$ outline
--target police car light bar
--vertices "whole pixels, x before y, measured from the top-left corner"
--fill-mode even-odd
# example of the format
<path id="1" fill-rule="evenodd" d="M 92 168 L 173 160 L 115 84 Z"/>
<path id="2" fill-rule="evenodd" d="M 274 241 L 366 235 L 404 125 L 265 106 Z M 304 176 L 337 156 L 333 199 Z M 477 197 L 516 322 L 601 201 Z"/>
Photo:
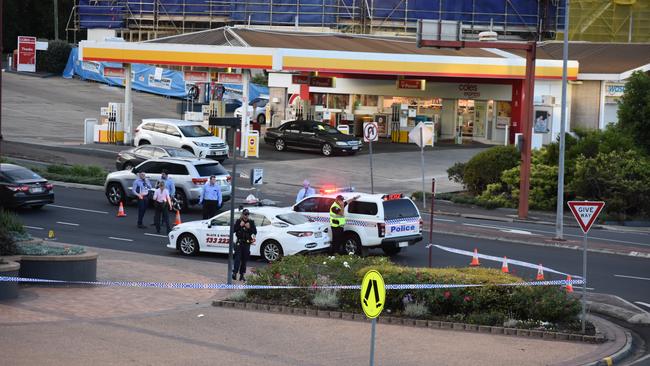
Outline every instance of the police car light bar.
<path id="1" fill-rule="evenodd" d="M 320 190 L 321 194 L 327 194 L 340 193 L 351 192 L 355 192 L 355 188 L 350 186 L 351 187 L 343 188 L 325 188 Z"/>
<path id="2" fill-rule="evenodd" d="M 382 200 L 386 201 L 390 200 L 394 200 L 403 198 L 403 194 L 401 193 L 395 193 L 391 194 L 387 194 L 382 196 Z"/>

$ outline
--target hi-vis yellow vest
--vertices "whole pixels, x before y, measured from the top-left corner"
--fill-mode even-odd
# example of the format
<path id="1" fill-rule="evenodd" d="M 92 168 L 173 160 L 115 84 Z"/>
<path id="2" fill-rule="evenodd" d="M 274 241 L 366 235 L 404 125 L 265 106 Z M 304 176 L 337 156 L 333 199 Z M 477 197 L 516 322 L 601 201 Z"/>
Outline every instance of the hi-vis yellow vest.
<path id="1" fill-rule="evenodd" d="M 339 208 L 339 209 L 342 214 L 343 210 L 339 204 L 336 201 L 331 205 L 330 210 L 330 225 L 333 227 L 341 227 L 345 225 L 346 221 L 345 216 L 334 213 L 333 209 L 335 208 Z"/>

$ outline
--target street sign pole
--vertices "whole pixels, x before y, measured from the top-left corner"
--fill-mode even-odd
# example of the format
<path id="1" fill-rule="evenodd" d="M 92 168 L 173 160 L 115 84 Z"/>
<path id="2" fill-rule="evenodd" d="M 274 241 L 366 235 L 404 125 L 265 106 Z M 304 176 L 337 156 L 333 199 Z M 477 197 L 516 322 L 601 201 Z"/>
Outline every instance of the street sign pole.
<path id="1" fill-rule="evenodd" d="M 373 160 L 373 155 L 372 144 L 378 137 L 378 127 L 377 122 L 365 122 L 363 126 L 363 131 L 364 141 L 369 143 L 369 159 L 370 169 L 371 189 L 371 193 L 374 194 L 374 183 Z"/>
<path id="2" fill-rule="evenodd" d="M 582 312 L 581 321 L 581 329 L 583 334 L 585 333 L 586 313 L 586 294 L 587 272 L 587 232 L 585 232 L 583 236 L 583 272 L 582 276 L 583 281 L 582 288 L 582 296 L 581 307 L 582 305 L 581 314 Z"/>
<path id="3" fill-rule="evenodd" d="M 421 155 L 421 159 L 422 181 L 422 200 L 423 208 L 426 208 L 425 189 L 425 181 L 424 160 L 424 132 L 422 128 L 420 128 L 420 139 Z"/>
<path id="4" fill-rule="evenodd" d="M 370 366 L 374 366 L 374 361 L 375 341 L 376 325 L 377 321 L 376 318 L 373 318 L 371 324 L 371 335 L 370 356 L 370 363 L 369 361 Z"/>
<path id="5" fill-rule="evenodd" d="M 236 170 L 237 154 L 238 154 L 237 147 L 237 129 L 234 130 L 233 137 L 233 162 L 232 175 L 231 194 L 230 217 L 229 240 L 228 263 L 227 284 L 232 284 L 231 276 L 233 268 L 233 251 L 234 247 L 233 243 L 234 229 L 234 220 L 235 200 L 236 178 L 237 174 Z"/>
<path id="6" fill-rule="evenodd" d="M 370 140 L 369 143 L 369 152 L 370 170 L 371 190 L 371 194 L 374 194 L 374 186 L 373 167 L 373 155 L 372 144 L 372 140 Z"/>
<path id="7" fill-rule="evenodd" d="M 432 266 L 432 249 L 433 241 L 432 237 L 433 233 L 433 217 L 434 211 L 435 189 L 435 178 L 432 178 L 432 194 L 431 198 L 430 217 L 429 239 L 429 243 L 428 248 L 429 246 L 428 259 L 428 265 L 430 269 Z"/>

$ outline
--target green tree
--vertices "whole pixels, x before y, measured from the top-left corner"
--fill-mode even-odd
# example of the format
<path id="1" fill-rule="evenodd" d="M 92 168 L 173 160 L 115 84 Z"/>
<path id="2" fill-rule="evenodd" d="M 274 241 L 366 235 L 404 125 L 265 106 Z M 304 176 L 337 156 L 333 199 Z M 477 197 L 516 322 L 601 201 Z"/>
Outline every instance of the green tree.
<path id="1" fill-rule="evenodd" d="M 43 39 L 54 39 L 53 0 L 5 0 L 3 3 L 3 52 L 9 53 L 17 48 L 17 36 L 33 36 Z M 66 34 L 65 27 L 75 2 L 74 0 L 58 0 L 58 10 L 59 38 L 66 39 Z"/>
<path id="2" fill-rule="evenodd" d="M 650 153 L 650 76 L 644 72 L 634 72 L 628 80 L 625 87 L 625 94 L 622 96 L 618 111 L 619 123 L 623 129 L 633 136 L 636 143 L 643 148 L 646 152 Z"/>

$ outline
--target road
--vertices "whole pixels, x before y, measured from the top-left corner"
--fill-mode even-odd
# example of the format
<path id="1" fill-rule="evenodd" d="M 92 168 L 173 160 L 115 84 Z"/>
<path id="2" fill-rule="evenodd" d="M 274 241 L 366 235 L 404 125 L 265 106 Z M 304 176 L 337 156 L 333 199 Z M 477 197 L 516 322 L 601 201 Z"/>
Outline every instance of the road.
<path id="1" fill-rule="evenodd" d="M 107 202 L 102 192 L 83 189 L 56 187 L 56 203 L 37 211 L 20 209 L 19 214 L 31 234 L 36 237 L 46 237 L 49 230 L 54 230 L 57 241 L 79 245 L 145 253 L 166 256 L 175 256 L 179 254 L 165 247 L 167 238 L 163 235 L 157 235 L 152 225 L 143 230 L 136 227 L 137 208 L 133 206 L 126 206 L 127 218 L 116 218 L 116 208 Z M 588 288 L 592 291 L 617 295 L 650 311 L 650 274 L 648 270 L 648 259 L 599 253 L 589 253 Z M 478 249 L 479 253 L 534 263 L 542 263 L 546 267 L 572 274 L 582 274 L 582 255 L 580 251 L 562 248 L 534 246 L 493 240 L 470 238 L 455 235 L 434 233 L 433 243 L 466 250 Z M 494 230 L 525 230 L 532 233 L 552 230 L 551 227 L 522 223 L 495 224 L 489 221 L 455 217 L 441 216 L 436 218 L 434 226 L 440 223 L 457 225 L 458 230 L 469 230 L 475 225 L 494 226 Z M 425 248 L 429 235 L 428 231 L 424 233 L 426 240 L 412 247 L 394 258 L 397 263 L 412 266 L 427 267 L 429 250 Z M 468 265 L 470 258 L 433 248 L 432 264 L 436 267 Z M 606 232 L 601 230 L 592 235 L 597 238 L 641 244 L 648 243 L 647 234 Z M 511 271 L 527 279 L 535 278 L 535 270 L 510 265 Z M 195 260 L 226 262 L 227 256 L 212 254 L 200 254 Z M 200 210 L 191 210 L 183 214 L 182 221 L 200 220 Z M 490 262 L 483 260 L 481 266 L 500 268 L 501 262 Z M 153 212 L 149 211 L 145 218 L 145 223 L 151 223 Z M 564 279 L 560 276 L 546 273 L 547 279 Z M 577 229 L 567 227 L 567 233 L 577 236 Z M 239 200 L 248 192 L 238 192 Z M 372 255 L 380 255 L 382 251 L 371 251 Z M 263 265 L 258 259 L 253 265 Z"/>

